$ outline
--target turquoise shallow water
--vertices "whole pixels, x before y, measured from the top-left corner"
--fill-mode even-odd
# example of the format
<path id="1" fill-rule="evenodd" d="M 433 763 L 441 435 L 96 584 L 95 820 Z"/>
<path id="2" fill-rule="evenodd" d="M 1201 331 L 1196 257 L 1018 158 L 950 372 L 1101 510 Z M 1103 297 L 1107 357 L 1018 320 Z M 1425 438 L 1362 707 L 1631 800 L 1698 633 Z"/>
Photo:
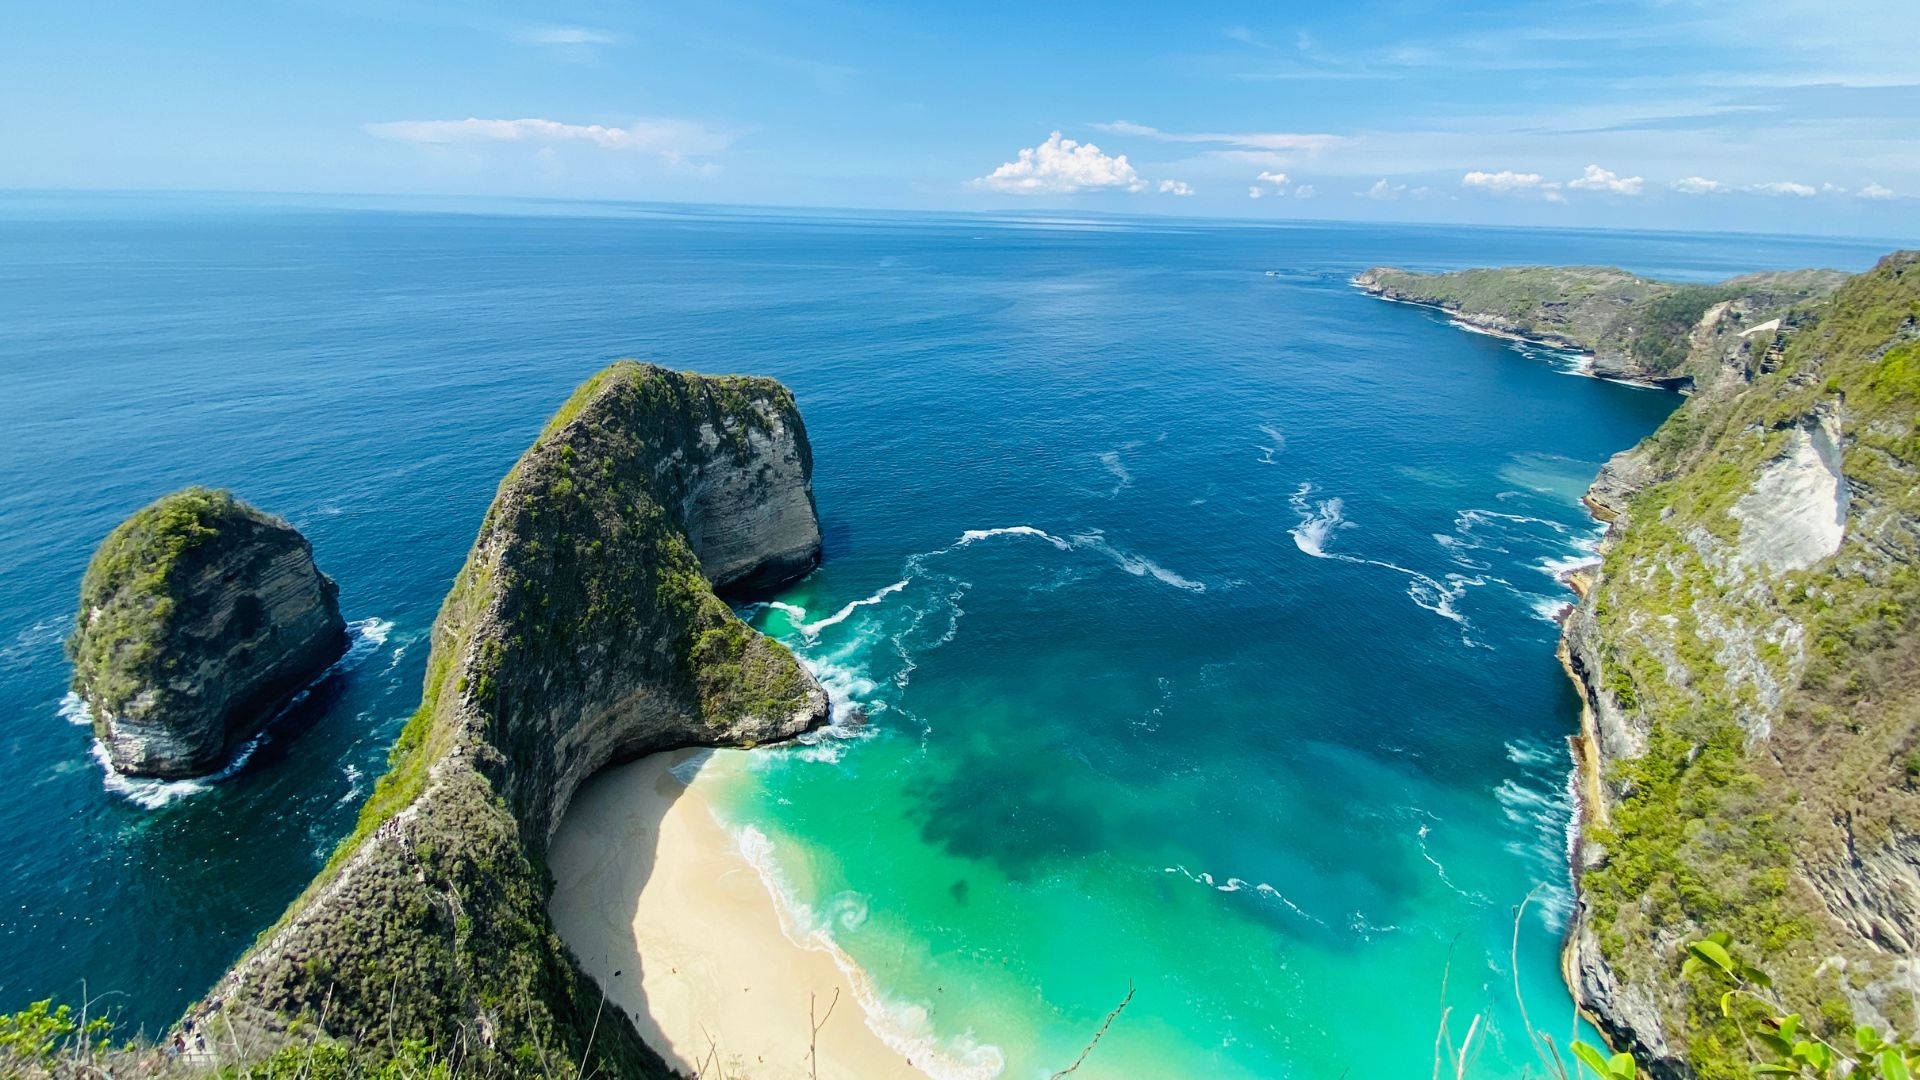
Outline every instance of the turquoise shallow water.
<path id="1" fill-rule="evenodd" d="M 1110 1075 L 1383 1076 L 1428 1069 L 1443 971 L 1456 1017 L 1487 1016 L 1481 1075 L 1517 1075 L 1526 1058 L 1508 953 L 1515 905 L 1542 885 L 1520 933 L 1518 980 L 1536 1022 L 1557 1033 L 1571 1024 L 1553 956 L 1565 907 L 1566 754 L 1577 706 L 1552 657 L 1556 567 L 1595 535 L 1576 498 L 1602 459 L 1653 429 L 1675 397 L 1569 375 L 1564 359 L 1458 331 L 1434 314 L 1366 299 L 1345 284 L 1362 267 L 1597 261 L 1693 280 L 1776 266 L 1868 266 L 1878 246 L 1774 238 L 1363 227 L 1248 228 L 1165 221 L 759 213 L 666 207 L 376 204 L 14 195 L 0 202 L 0 564 L 0 740 L 13 775 L 0 807 L 0 1001 L 111 992 L 132 1023 L 161 1023 L 205 987 L 294 896 L 346 828 L 419 691 L 428 625 L 499 477 L 571 387 L 614 355 L 784 378 L 798 393 L 814 442 L 827 565 L 749 616 L 813 663 L 845 705 L 835 731 L 805 747 L 717 758 L 728 820 L 758 838 L 801 916 L 828 925 L 895 1011 L 919 1009 L 952 1068 L 993 1063 L 1022 1078 L 1064 1065 L 1132 981 L 1136 997 L 1092 1060 Z M 228 485 L 306 530 L 360 632 L 355 655 L 227 780 L 200 788 L 106 785 L 85 731 L 63 718 L 62 638 L 86 555 L 115 521 L 154 495 L 192 481 Z"/>

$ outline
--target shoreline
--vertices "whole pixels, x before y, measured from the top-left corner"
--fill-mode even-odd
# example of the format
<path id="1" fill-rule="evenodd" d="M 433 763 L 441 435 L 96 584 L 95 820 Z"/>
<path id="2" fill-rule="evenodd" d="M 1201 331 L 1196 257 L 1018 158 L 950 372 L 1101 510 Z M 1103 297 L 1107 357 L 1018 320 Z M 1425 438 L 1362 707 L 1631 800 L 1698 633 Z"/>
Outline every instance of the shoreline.
<path id="1" fill-rule="evenodd" d="M 1599 1019 L 1586 1008 L 1576 974 L 1580 934 L 1581 889 L 1580 879 L 1590 827 L 1607 825 L 1608 815 L 1591 690 L 1573 661 L 1568 627 L 1578 610 L 1577 604 L 1564 615 L 1554 655 L 1580 698 L 1579 733 L 1566 737 L 1574 769 L 1572 787 L 1576 795 L 1573 823 L 1573 842 L 1569 854 L 1572 906 L 1560 951 L 1560 971 L 1577 1015 L 1588 1022 L 1610 1049 L 1615 1049 Z M 1575 594 L 1579 603 L 1585 603 L 1598 582 L 1601 563 L 1597 562 L 1569 571 L 1561 580 Z M 1583 495 L 1582 502 L 1596 518 L 1612 525 L 1613 515 L 1602 515 L 1599 506 Z"/>
<path id="2" fill-rule="evenodd" d="M 1602 372 L 1597 368 L 1598 353 L 1563 337 L 1547 337 L 1528 335 L 1489 324 L 1487 316 L 1448 307 L 1440 303 L 1417 300 L 1391 295 L 1381 287 L 1363 284 L 1357 276 L 1348 283 L 1371 297 L 1387 302 L 1417 307 L 1443 314 L 1455 327 L 1467 332 L 1567 354 L 1575 358 L 1580 370 L 1565 373 L 1642 389 L 1685 391 L 1678 380 L 1650 375 Z"/>
<path id="3" fill-rule="evenodd" d="M 781 907 L 744 847 L 717 819 L 697 773 L 685 782 L 674 771 L 698 766 L 697 750 L 654 755 L 605 770 L 583 785 L 554 836 L 548 856 L 555 885 L 548 907 L 556 928 L 588 973 L 605 989 L 607 1005 L 624 1010 L 649 1046 L 688 1075 L 750 1077 L 754 1080 L 806 1080 L 815 1074 L 808 1052 L 815 1049 L 818 1077 L 923 1080 L 927 1075 L 871 1028 L 864 998 L 871 997 L 857 969 L 845 970 L 832 950 L 805 947 L 789 935 Z"/>

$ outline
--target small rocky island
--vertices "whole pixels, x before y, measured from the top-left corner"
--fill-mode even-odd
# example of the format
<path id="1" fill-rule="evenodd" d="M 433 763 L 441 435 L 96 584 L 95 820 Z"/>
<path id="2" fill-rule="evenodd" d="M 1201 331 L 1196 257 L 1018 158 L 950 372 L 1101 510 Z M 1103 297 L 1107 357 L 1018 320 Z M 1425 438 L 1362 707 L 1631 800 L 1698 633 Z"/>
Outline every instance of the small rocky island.
<path id="1" fill-rule="evenodd" d="M 83 578 L 76 627 L 66 646 L 74 665 L 73 690 L 86 704 L 112 767 L 123 774 L 167 778 L 193 777 L 218 769 L 236 743 L 256 733 L 279 705 L 337 659 L 348 645 L 334 582 L 317 569 L 309 542 L 292 526 L 222 491 L 194 487 L 163 497 L 137 512 L 112 531 L 96 551 Z"/>
<path id="2" fill-rule="evenodd" d="M 785 647 L 746 626 L 713 590 L 769 587 L 808 572 L 821 556 L 807 436 L 791 392 L 771 379 L 700 376 L 622 360 L 582 384 L 505 477 L 435 623 L 422 703 L 401 734 L 355 829 L 300 898 L 194 1010 L 199 1018 L 218 1012 L 223 1039 L 243 1057 L 306 1062 L 316 1038 L 335 1054 L 366 1052 L 375 1066 L 406 1045 L 430 1047 L 461 1075 L 666 1077 L 672 1073 L 579 967 L 548 918 L 547 846 L 576 789 L 601 767 L 660 751 L 689 746 L 746 746 L 793 737 L 828 720 L 827 694 Z"/>

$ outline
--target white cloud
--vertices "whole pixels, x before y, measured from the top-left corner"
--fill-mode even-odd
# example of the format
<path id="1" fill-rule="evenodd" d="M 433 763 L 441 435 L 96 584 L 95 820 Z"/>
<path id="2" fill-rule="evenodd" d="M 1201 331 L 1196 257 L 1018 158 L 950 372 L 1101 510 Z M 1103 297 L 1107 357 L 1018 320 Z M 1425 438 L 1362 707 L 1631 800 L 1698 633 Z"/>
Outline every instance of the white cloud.
<path id="1" fill-rule="evenodd" d="M 1157 189 L 1162 193 L 1171 194 L 1178 196 L 1192 196 L 1195 192 L 1191 185 L 1183 181 L 1168 179 L 1160 182 Z"/>
<path id="2" fill-rule="evenodd" d="M 1316 193 L 1315 185 L 1307 184 L 1303 184 L 1295 188 L 1294 193 L 1295 197 L 1304 199 L 1313 197 Z"/>
<path id="3" fill-rule="evenodd" d="M 1359 193 L 1364 197 L 1378 201 L 1388 201 L 1397 200 L 1405 191 L 1407 187 L 1403 184 L 1391 184 L 1383 178 L 1376 181 L 1367 191 Z"/>
<path id="4" fill-rule="evenodd" d="M 1892 190 L 1875 182 L 1870 182 L 1865 186 L 1859 189 L 1857 195 L 1863 198 L 1881 200 L 1894 198 L 1896 193 Z"/>
<path id="5" fill-rule="evenodd" d="M 1344 137 L 1322 133 L 1260 132 L 1226 133 L 1186 133 L 1170 132 L 1126 121 L 1092 124 L 1096 130 L 1111 134 L 1142 137 L 1164 142 L 1221 144 L 1251 150 L 1301 152 L 1315 154 L 1347 141 Z"/>
<path id="6" fill-rule="evenodd" d="M 1640 195 L 1643 188 L 1643 178 L 1638 176 L 1624 177 L 1590 163 L 1585 169 L 1582 177 L 1569 181 L 1567 186 L 1574 189 L 1591 190 L 1623 195 Z"/>
<path id="7" fill-rule="evenodd" d="M 654 153 L 675 164 L 691 157 L 711 156 L 730 146 L 733 136 L 713 132 L 694 122 L 670 119 L 645 119 L 626 127 L 573 124 L 538 118 L 506 119 L 469 118 L 462 120 L 413 120 L 365 124 L 365 131 L 378 138 L 419 144 L 442 145 L 461 143 L 514 142 L 547 145 L 571 142 L 587 142 L 606 150 Z"/>
<path id="8" fill-rule="evenodd" d="M 1811 197 L 1817 194 L 1816 189 L 1808 185 L 1795 182 L 1781 182 L 1757 183 L 1748 189 L 1757 193 L 1780 196 Z"/>
<path id="9" fill-rule="evenodd" d="M 1254 184 L 1249 187 L 1249 197 L 1257 199 L 1267 194 L 1285 195 L 1291 178 L 1285 173 L 1265 169 L 1256 175 Z"/>
<path id="10" fill-rule="evenodd" d="M 1538 189 L 1543 184 L 1543 177 L 1537 173 L 1523 173 L 1510 170 L 1491 172 L 1475 170 L 1465 174 L 1460 181 L 1464 186 L 1478 188 L 1499 193 L 1508 193 Z"/>
<path id="11" fill-rule="evenodd" d="M 1016 160 L 1002 164 L 991 173 L 970 182 L 974 187 L 1016 194 L 1057 194 L 1093 190 L 1144 191 L 1147 186 L 1124 155 L 1108 156 L 1095 145 L 1064 138 L 1056 130 L 1039 146 L 1021 149 Z"/>
<path id="12" fill-rule="evenodd" d="M 1674 182 L 1671 186 L 1677 192 L 1693 195 L 1723 193 L 1730 190 L 1728 185 L 1719 181 L 1699 176 L 1690 176 Z"/>
<path id="13" fill-rule="evenodd" d="M 571 26 L 550 26 L 522 30 L 514 35 L 515 40 L 528 44 L 551 46 L 593 46 L 618 44 L 622 40 L 619 35 L 583 27 Z"/>
<path id="14" fill-rule="evenodd" d="M 1843 195 L 1847 194 L 1847 188 L 1828 182 L 1823 182 L 1820 187 L 1821 194 L 1839 195 Z"/>

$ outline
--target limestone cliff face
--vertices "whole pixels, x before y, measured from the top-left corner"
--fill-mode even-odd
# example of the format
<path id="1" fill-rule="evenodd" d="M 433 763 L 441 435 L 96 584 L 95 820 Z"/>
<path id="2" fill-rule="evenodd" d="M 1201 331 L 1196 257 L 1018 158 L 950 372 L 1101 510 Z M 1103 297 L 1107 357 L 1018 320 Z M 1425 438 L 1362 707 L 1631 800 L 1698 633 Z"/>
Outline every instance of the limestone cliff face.
<path id="1" fill-rule="evenodd" d="M 1568 656 L 1590 699 L 1590 731 L 1602 770 L 1601 805 L 1587 807 L 1568 969 L 1578 997 L 1614 1043 L 1661 1077 L 1748 1075 L 1745 1042 L 1719 1008 L 1717 991 L 1693 987 L 1679 974 L 1684 945 L 1718 929 L 1734 934 L 1736 951 L 1773 973 L 1780 995 L 1825 1035 L 1844 1044 L 1855 1023 L 1905 1026 L 1914 1014 L 1914 953 L 1920 937 L 1920 477 L 1920 254 L 1896 253 L 1806 313 L 1772 361 L 1739 386 L 1695 396 L 1646 442 L 1608 464 L 1588 499 L 1612 523 L 1600 572 L 1566 627 Z"/>
<path id="2" fill-rule="evenodd" d="M 1809 304 L 1831 293 L 1847 276 L 1837 271 L 1811 270 L 1743 275 L 1713 286 L 1655 281 L 1611 267 L 1524 267 L 1427 274 L 1381 267 L 1358 274 L 1353 284 L 1381 298 L 1439 308 L 1470 326 L 1587 354 L 1597 375 L 1702 389 L 1738 388 L 1776 358 L 1775 345 Z"/>
<path id="3" fill-rule="evenodd" d="M 827 696 L 785 648 L 744 626 L 712 592 L 715 584 L 767 586 L 803 573 L 820 557 L 806 434 L 790 393 L 772 380 L 690 375 L 623 360 L 583 385 L 505 478 L 436 623 L 422 706 L 403 732 L 357 829 L 306 893 L 217 986 L 204 1005 L 236 1019 L 251 1053 L 284 1041 L 294 1019 L 349 1042 L 418 1038 L 457 1059 L 463 1073 L 573 1076 L 584 1059 L 589 1075 L 663 1075 L 666 1070 L 616 1010 L 600 1015 L 599 995 L 555 935 L 546 915 L 545 847 L 578 784 L 609 762 L 688 745 L 746 745 L 793 736 L 827 720 Z"/>
<path id="4" fill-rule="evenodd" d="M 224 763 L 233 744 L 255 733 L 277 706 L 341 655 L 347 640 L 334 583 L 317 569 L 309 542 L 290 526 L 221 491 L 193 488 L 164 497 L 133 515 L 106 538 L 89 564 L 68 652 L 74 663 L 73 689 L 86 701 L 112 767 L 126 774 L 173 778 L 204 774 Z"/>

